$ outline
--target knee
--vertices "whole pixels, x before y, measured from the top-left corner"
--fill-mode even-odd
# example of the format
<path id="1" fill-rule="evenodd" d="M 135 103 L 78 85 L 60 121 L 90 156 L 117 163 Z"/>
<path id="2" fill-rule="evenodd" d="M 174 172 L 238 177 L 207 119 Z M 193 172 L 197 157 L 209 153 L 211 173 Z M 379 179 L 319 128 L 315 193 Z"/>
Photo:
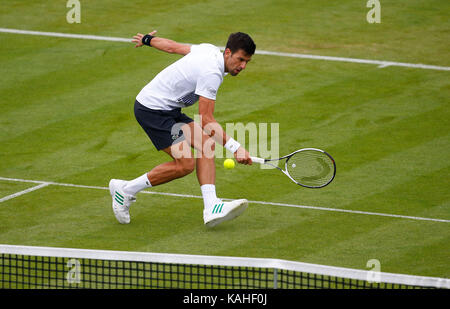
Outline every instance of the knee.
<path id="1" fill-rule="evenodd" d="M 176 161 L 177 165 L 177 173 L 181 176 L 187 175 L 191 173 L 195 170 L 195 160 L 192 158 L 184 158 L 184 159 Z"/>

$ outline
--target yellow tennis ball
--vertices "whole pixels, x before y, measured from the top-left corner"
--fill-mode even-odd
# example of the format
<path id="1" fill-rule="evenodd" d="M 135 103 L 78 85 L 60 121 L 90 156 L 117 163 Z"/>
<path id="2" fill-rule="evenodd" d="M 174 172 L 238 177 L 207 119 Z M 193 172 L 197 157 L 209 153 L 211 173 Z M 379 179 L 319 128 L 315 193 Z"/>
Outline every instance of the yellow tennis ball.
<path id="1" fill-rule="evenodd" d="M 227 169 L 233 169 L 235 165 L 235 164 L 234 160 L 230 159 L 226 159 L 224 162 L 224 167 Z"/>

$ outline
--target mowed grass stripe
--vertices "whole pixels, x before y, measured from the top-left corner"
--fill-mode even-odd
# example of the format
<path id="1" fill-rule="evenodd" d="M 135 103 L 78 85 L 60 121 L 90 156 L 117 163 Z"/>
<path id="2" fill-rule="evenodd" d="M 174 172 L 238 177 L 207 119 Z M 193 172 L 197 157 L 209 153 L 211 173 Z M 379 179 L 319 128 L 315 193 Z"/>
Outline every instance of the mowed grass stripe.
<path id="1" fill-rule="evenodd" d="M 374 192 L 353 200 L 349 203 L 344 204 L 347 209 L 360 209 L 369 208 L 373 211 L 387 213 L 393 212 L 413 214 L 420 217 L 428 217 L 449 218 L 448 209 L 444 206 L 450 202 L 450 195 L 447 184 L 443 179 L 443 175 L 448 175 L 450 172 L 450 165 L 443 168 L 433 170 L 427 172 L 423 171 L 418 174 L 411 173 L 411 177 L 408 177 L 404 182 L 400 182 L 382 190 L 374 190 Z M 433 195 L 428 193 L 433 191 Z"/>
<path id="2" fill-rule="evenodd" d="M 251 201 L 250 199 L 249 203 L 254 204 L 266 205 L 275 206 L 281 206 L 290 208 L 314 210 L 343 213 L 351 214 L 386 217 L 408 219 L 422 221 L 446 222 L 450 222 L 450 220 L 412 216 L 392 214 L 386 213 L 379 213 L 367 211 L 341 209 L 326 207 L 313 206 L 289 204 L 283 203 L 259 201 Z M 49 185 L 77 188 L 88 189 L 94 189 L 107 190 L 107 187 L 95 186 L 81 185 L 62 183 L 53 182 L 49 181 L 43 182 L 44 181 L 27 180 L 7 178 L 2 178 L 3 180 L 7 180 L 20 182 L 39 183 L 46 186 Z M 187 198 L 202 199 L 201 196 L 181 194 L 177 193 L 155 192 L 151 191 L 142 191 L 141 193 L 160 195 L 176 197 Z M 226 201 L 232 199 L 226 198 L 222 198 Z"/>
<path id="3" fill-rule="evenodd" d="M 420 183 L 422 175 L 448 166 L 448 161 L 444 159 L 448 150 L 449 136 L 437 137 L 447 131 L 445 121 L 433 121 L 438 118 L 445 117 L 445 108 L 440 108 L 435 110 L 404 119 L 398 122 L 381 124 L 377 129 L 355 137 L 340 144 L 326 149 L 336 157 L 338 170 L 337 177 L 331 185 L 319 192 L 315 191 L 300 190 L 289 185 L 283 175 L 267 171 L 259 171 L 260 175 L 271 179 L 264 181 L 258 189 L 253 190 L 249 188 L 246 192 L 251 194 L 259 195 L 259 199 L 283 201 L 290 203 L 294 202 L 302 204 L 317 204 L 318 195 L 320 195 L 320 204 L 338 208 L 361 209 L 357 207 L 347 207 L 348 203 L 373 194 L 382 192 L 390 187 L 409 181 L 418 176 Z M 237 185 L 244 185 L 245 181 L 253 181 L 252 176 L 257 174 L 252 173 Z M 271 187 L 270 197 L 259 189 Z M 424 192 L 416 192 L 415 196 L 419 198 Z M 280 143 L 287 151 L 285 144 Z"/>
<path id="4" fill-rule="evenodd" d="M 101 248 L 118 249 L 123 248 L 123 242 L 128 243 L 127 250 L 135 250 L 150 245 L 156 250 L 157 246 L 152 245 L 162 239 L 170 238 L 175 232 L 186 235 L 193 229 L 197 228 L 206 231 L 202 219 L 203 204 L 200 200 L 195 203 L 186 203 L 186 199 L 168 199 L 164 196 L 139 197 L 140 205 L 131 208 L 132 223 L 128 225 L 122 225 L 117 222 L 112 212 L 110 195 L 103 191 L 66 187 L 48 187 L 42 189 L 41 195 L 32 194 L 8 201 L 10 206 L 16 209 L 13 216 L 15 220 L 10 220 L 2 226 L 0 234 L 0 242 L 5 243 L 38 244 L 48 246 L 55 246 L 87 248 L 86 240 L 89 240 L 89 248 Z M 195 252 L 187 247 L 195 241 L 192 239 L 177 249 L 170 241 L 161 241 L 166 245 L 161 252 Z M 59 231 L 47 236 L 49 228 Z M 6 209 L 0 209 L 0 214 L 4 213 Z M 34 205 L 46 205 L 38 208 Z M 47 200 L 51 195 L 51 203 Z"/>
<path id="5" fill-rule="evenodd" d="M 255 112 L 260 119 L 265 114 L 270 115 L 277 114 L 285 120 L 279 124 L 284 129 L 281 138 L 288 136 L 302 144 L 320 143 L 328 147 L 342 143 L 346 143 L 350 138 L 357 138 L 361 135 L 369 134 L 373 131 L 383 129 L 386 125 L 389 129 L 396 122 L 403 121 L 407 118 L 445 106 L 445 100 L 435 95 L 443 84 L 438 75 L 429 75 L 422 79 L 416 81 L 413 73 L 404 74 L 398 90 L 393 93 L 384 94 L 379 81 L 388 78 L 388 74 L 376 74 L 372 80 L 358 81 L 359 74 L 352 79 L 337 83 L 334 88 L 328 89 L 319 87 L 311 92 L 306 89 L 299 89 L 296 95 L 284 92 L 284 100 L 272 106 L 267 107 L 261 106 L 262 112 Z M 352 98 L 348 98 L 339 92 L 350 92 Z M 431 114 L 431 119 L 441 117 L 439 113 Z M 428 80 L 434 80 L 436 84 L 428 88 L 429 84 Z M 334 72 L 332 78 L 337 78 L 339 72 Z M 370 75 L 371 71 L 363 71 L 360 73 Z M 416 88 L 421 89 L 422 93 L 416 94 Z M 374 91 L 374 85 L 379 88 Z M 297 131 L 301 129 L 301 135 Z M 296 109 L 291 108 L 298 105 Z"/>
<path id="6" fill-rule="evenodd" d="M 253 246 L 259 248 L 268 255 L 273 248 L 280 252 L 287 252 L 291 254 L 289 258 L 305 261 L 316 261 L 333 265 L 364 269 L 368 260 L 373 259 L 380 259 L 382 266 L 382 271 L 389 271 L 395 269 L 401 269 L 401 273 L 413 273 L 410 265 L 421 266 L 419 274 L 448 273 L 443 257 L 445 256 L 445 241 L 449 236 L 448 232 L 443 233 L 439 227 L 426 224 L 422 225 L 417 222 L 410 222 L 403 220 L 397 222 L 387 221 L 382 218 L 359 217 L 359 218 L 336 215 L 330 216 L 314 212 L 305 220 L 299 221 L 297 225 L 289 225 L 278 231 L 276 241 L 273 235 L 268 235 L 254 241 Z M 421 252 L 422 248 L 435 246 L 435 251 Z M 235 253 L 244 250 L 244 246 L 235 248 Z M 410 253 L 398 254 L 402 250 Z M 348 226 L 348 229 L 343 229 L 342 226 Z M 430 265 L 434 259 L 436 264 Z M 403 260 L 398 256 L 403 256 Z"/>
<path id="7" fill-rule="evenodd" d="M 2 105 L 1 110 L 8 119 L 21 119 L 24 125 L 17 126 L 16 130 L 9 132 L 8 137 L 15 136 L 26 130 L 28 122 L 35 127 L 37 123 L 46 123 L 68 117 L 67 110 L 74 114 L 84 112 L 118 99 L 122 98 L 132 105 L 134 98 L 140 89 L 161 69 L 176 57 L 169 55 L 165 58 L 162 52 L 150 53 L 147 49 L 147 57 L 143 57 L 145 51 L 124 47 L 118 48 L 105 44 L 99 46 L 95 48 L 85 44 L 81 48 L 73 41 L 71 45 L 66 44 L 63 55 L 57 58 L 57 67 L 43 68 L 40 74 L 31 77 L 27 74 L 19 74 L 12 85 L 3 84 L 0 92 L 10 98 L 11 104 Z M 30 53 L 26 63 L 31 61 L 39 63 L 51 61 L 51 57 L 43 60 Z M 47 53 L 58 55 L 62 53 L 60 47 L 55 47 Z M 11 64 L 19 72 L 25 67 L 22 62 Z M 130 69 L 139 57 L 142 67 Z M 117 57 L 124 59 L 123 66 L 117 64 Z M 33 114 L 35 121 L 31 121 L 27 116 Z M 28 84 L 27 91 L 24 91 L 24 84 Z M 8 74 L 9 70 L 5 70 L 5 74 Z M 51 105 L 51 113 L 48 112 Z"/>
<path id="8" fill-rule="evenodd" d="M 121 119 L 118 115 L 111 114 L 105 117 L 103 109 L 84 117 L 82 115 L 56 123 L 50 124 L 18 139 L 4 143 L 9 146 L 8 151 L 2 155 L 5 166 L 4 172 L 9 170 L 18 177 L 21 170 L 26 171 L 24 175 L 31 173 L 36 177 L 55 180 L 101 166 L 105 166 L 124 157 L 133 156 L 143 152 L 149 145 L 142 143 L 137 145 L 130 137 L 141 133 L 136 126 L 125 125 L 130 119 Z M 124 140 L 118 148 L 115 140 Z M 97 136 L 92 133 L 103 132 Z M 93 123 L 85 124 L 87 120 Z M 49 166 L 54 166 L 50 171 Z M 47 143 L 41 143 L 44 139 Z M 30 140 L 31 135 L 34 139 Z"/>
<path id="9" fill-rule="evenodd" d="M 383 191 L 401 183 L 410 181 L 412 178 L 448 167 L 450 163 L 443 159 L 443 151 L 448 147 L 449 135 L 442 137 L 433 139 L 418 146 L 395 152 L 390 151 L 381 159 L 362 164 L 348 171 L 344 170 L 339 175 L 338 185 L 342 192 L 346 192 L 345 196 L 335 196 L 341 205 L 346 205 L 345 201 L 348 201 Z M 354 184 L 357 180 L 357 186 Z M 429 151 L 433 149 L 436 151 Z"/>
<path id="10" fill-rule="evenodd" d="M 373 143 L 380 145 L 380 150 L 373 154 L 365 151 L 359 152 L 358 148 L 350 148 L 344 153 L 335 150 L 331 153 L 342 153 L 342 157 L 337 156 L 338 173 L 333 183 L 318 192 L 293 188 L 285 182 L 284 176 L 279 175 L 278 179 L 269 171 L 260 172 L 265 177 L 271 177 L 270 184 L 267 180 L 259 188 L 271 187 L 274 192 L 270 196 L 260 192 L 260 199 L 283 201 L 289 203 L 295 202 L 304 205 L 327 205 L 328 207 L 379 212 L 404 214 L 420 216 L 424 207 L 430 207 L 434 205 L 427 202 L 427 196 L 434 195 L 438 198 L 446 198 L 447 194 L 443 188 L 445 180 L 436 175 L 427 190 L 420 190 L 419 188 L 430 181 L 427 177 L 430 173 L 437 173 L 450 167 L 448 161 L 444 159 L 449 150 L 449 135 L 443 137 L 426 139 L 420 144 L 411 143 L 403 148 L 399 141 L 386 145 L 379 143 Z M 399 201 L 395 196 L 406 196 L 420 203 L 404 201 L 398 206 Z M 439 218 L 448 218 L 448 213 L 444 211 Z M 392 188 L 404 189 L 392 193 Z M 407 190 L 408 185 L 418 190 Z M 370 160 L 369 154 L 374 155 L 374 159 Z M 375 153 L 379 153 L 378 158 Z M 392 130 L 394 136 L 395 130 Z"/>
<path id="11" fill-rule="evenodd" d="M 130 72 L 127 74 L 120 74 L 98 79 L 82 86 L 67 87 L 66 91 L 57 95 L 51 91 L 45 91 L 45 96 L 32 101 L 33 105 L 29 106 L 15 106 L 15 109 L 4 113 L 5 119 L 10 119 L 10 121 L 20 122 L 24 125 L 11 125 L 5 128 L 8 129 L 3 136 L 2 140 L 7 140 L 25 133 L 30 130 L 35 130 L 43 126 L 47 126 L 51 123 L 65 121 L 70 118 L 103 108 L 105 112 L 113 112 L 117 106 L 124 107 L 119 111 L 126 112 L 131 119 L 132 103 L 134 102 L 135 90 L 128 88 L 124 88 L 125 92 L 121 91 L 116 87 L 123 84 L 123 80 L 134 75 Z M 66 80 L 66 84 L 70 84 L 71 80 Z M 127 96 L 127 91 L 133 91 L 133 95 L 131 92 Z"/>
<path id="12" fill-rule="evenodd" d="M 406 117 L 401 118 L 400 120 L 383 123 L 382 122 L 371 130 L 365 130 L 362 132 L 354 132 L 353 136 L 338 144 L 334 144 L 331 149 L 347 148 L 353 150 L 346 155 L 353 155 L 358 156 L 359 161 L 355 161 L 356 164 L 370 157 L 373 160 L 384 156 L 390 153 L 400 151 L 405 148 L 413 147 L 427 141 L 447 134 L 447 124 L 445 120 L 449 113 L 445 105 L 437 104 L 436 108 L 430 110 L 426 109 L 422 112 L 417 111 L 410 114 Z M 347 130 L 353 129 L 350 124 Z M 344 123 L 341 126 L 345 128 Z"/>
<path id="13" fill-rule="evenodd" d="M 96 47 L 85 44 L 81 47 L 75 44 L 67 46 L 63 49 L 56 47 L 46 52 L 50 54 L 49 59 L 43 59 L 38 55 L 31 53 L 26 57 L 28 62 L 43 64 L 42 70 L 33 71 L 33 74 L 28 74 L 28 66 L 24 66 L 25 60 L 18 63 L 12 62 L 11 67 L 15 68 L 17 76 L 11 73 L 12 77 L 8 79 L 9 83 L 5 83 L 0 86 L 0 94 L 13 96 L 10 101 L 14 102 L 20 98 L 38 100 L 44 104 L 46 98 L 70 94 L 70 92 L 98 83 L 101 85 L 102 80 L 120 79 L 121 83 L 116 83 L 113 87 L 97 88 L 110 91 L 102 93 L 105 97 L 111 92 L 115 92 L 122 87 L 123 83 L 139 90 L 161 69 L 172 61 L 181 57 L 170 55 L 165 56 L 164 53 L 152 50 L 135 49 L 131 46 L 112 46 L 104 43 Z M 139 60 L 142 66 L 130 69 L 134 62 Z M 21 106 L 34 106 L 27 100 L 23 100 Z M 0 70 L 9 75 L 11 69 L 1 68 Z M 11 105 L 1 106 L 5 113 Z M 24 91 L 23 83 L 28 84 L 27 91 Z M 136 84 L 136 80 L 142 83 L 142 87 Z M 47 62 L 52 61 L 51 65 L 46 66 Z M 57 57 L 51 57 L 54 53 Z M 89 94 L 97 96 L 96 93 Z M 36 42 L 37 45 L 43 42 Z M 121 59 L 119 64 L 117 59 Z M 59 87 L 54 87 L 56 83 Z"/>
<path id="14" fill-rule="evenodd" d="M 27 50 L 24 54 L 19 54 L 15 57 L 8 57 L 3 61 L 1 71 L 8 73 L 8 79 L 0 87 L 0 93 L 4 94 L 5 90 L 17 95 L 25 95 L 20 93 L 21 87 L 17 82 L 28 81 L 29 90 L 35 90 L 41 88 L 39 92 L 35 91 L 34 93 L 36 97 L 46 96 L 49 85 L 54 81 L 59 82 L 60 86 L 51 89 L 52 93 L 57 94 L 63 93 L 69 88 L 73 88 L 80 84 L 87 84 L 92 81 L 89 79 L 77 79 L 75 83 L 63 83 L 63 81 L 69 80 L 73 80 L 73 73 L 78 73 L 90 63 L 97 67 L 103 65 L 101 59 L 108 59 L 107 51 L 114 48 L 111 43 L 101 43 L 93 45 L 82 41 L 78 41 L 57 40 L 44 37 L 24 37 L 22 36 L 16 37 L 11 36 L 8 40 L 9 45 L 21 46 L 20 50 Z M 90 72 L 91 77 L 99 77 L 107 72 L 94 70 Z M 4 55 L 8 50 L 1 50 L 6 47 L 0 47 L 0 50 Z M 31 61 L 34 65 L 32 66 L 23 65 Z M 127 48 L 122 45 L 121 49 Z"/>
<path id="15" fill-rule="evenodd" d="M 443 246 L 435 252 L 431 251 L 424 252 L 422 248 L 431 247 L 435 244 L 444 244 L 449 238 L 449 233 L 443 233 L 441 229 L 435 225 L 427 223 L 419 224 L 404 220 L 396 222 L 381 220 L 368 220 L 364 217 L 359 220 L 348 220 L 348 218 L 341 218 L 341 224 L 336 222 L 337 226 L 347 222 L 352 228 L 344 232 L 342 229 L 328 230 L 328 232 L 335 232 L 334 241 L 329 237 L 325 237 L 321 245 L 317 245 L 313 251 L 301 258 L 306 261 L 314 260 L 320 263 L 327 261 L 335 261 L 334 265 L 342 265 L 340 261 L 344 261 L 346 267 L 364 268 L 370 259 L 379 259 L 383 271 L 389 272 L 394 271 L 411 275 L 411 265 L 429 264 L 421 268 L 419 274 L 424 275 L 435 273 L 442 273 L 444 278 L 449 276 L 448 270 L 441 266 L 445 264 Z M 352 230 L 354 233 L 344 234 Z M 437 264 L 432 264 L 433 259 Z"/>
<path id="16" fill-rule="evenodd" d="M 32 194 L 9 201 L 10 205 L 15 208 L 13 218 L 6 223 L 0 234 L 0 242 L 5 243 L 11 243 L 50 246 L 54 245 L 71 246 L 85 248 L 89 246 L 88 239 L 92 240 L 96 237 L 101 237 L 101 229 L 109 225 L 114 232 L 110 231 L 110 240 L 104 243 L 105 247 L 116 242 L 114 239 L 120 232 L 111 209 L 111 197 L 102 191 L 90 190 L 84 190 L 81 195 L 79 189 L 67 188 L 56 188 L 51 186 L 42 189 L 41 195 Z"/>
<path id="17" fill-rule="evenodd" d="M 294 217 L 298 223 L 312 214 L 300 212 L 295 209 L 275 210 L 270 207 L 250 204 L 246 212 L 234 220 L 220 225 L 213 229 L 208 229 L 203 226 L 202 213 L 202 200 L 194 201 L 188 204 L 181 200 L 177 201 L 170 206 L 166 205 L 155 205 L 153 196 L 141 198 L 140 203 L 151 205 L 147 209 L 144 205 L 140 211 L 147 213 L 149 226 L 157 224 L 159 230 L 167 230 L 166 236 L 145 246 L 140 250 L 163 252 L 169 244 L 175 252 L 200 252 L 204 254 L 225 255 L 236 255 L 240 256 L 246 251 L 235 252 L 234 247 L 254 247 L 253 241 L 258 238 L 271 235 L 291 224 Z M 173 224 L 187 224 L 188 228 L 183 228 L 168 232 Z M 146 219 L 135 217 L 140 221 Z M 169 217 L 166 213 L 175 214 Z M 277 212 L 276 218 L 272 215 Z M 182 221 L 190 221 L 190 224 Z"/>
<path id="18" fill-rule="evenodd" d="M 280 209 L 272 209 L 273 224 L 280 227 L 272 233 L 255 238 L 248 246 L 238 244 L 231 250 L 234 254 L 244 250 L 253 254 L 258 254 L 264 256 L 268 256 L 283 252 L 292 260 L 311 261 L 317 261 L 331 265 L 346 265 L 346 267 L 360 268 L 365 268 L 366 258 L 364 244 L 362 243 L 357 247 L 359 251 L 357 254 L 349 254 L 350 248 L 339 251 L 334 250 L 333 247 L 340 242 L 350 241 L 356 237 L 368 233 L 382 225 L 386 222 L 384 218 L 380 217 L 373 218 L 367 217 L 356 217 L 338 213 L 331 215 L 320 212 L 306 212 L 290 213 L 293 218 L 289 219 L 285 218 L 279 213 Z M 246 223 L 252 228 L 256 228 L 258 220 Z M 269 218 L 262 222 L 268 225 L 272 224 Z M 324 257 L 324 253 L 334 257 L 335 258 Z M 342 226 L 350 227 L 345 229 Z M 278 220 L 280 216 L 283 220 Z M 378 248 L 382 249 L 382 245 Z"/>

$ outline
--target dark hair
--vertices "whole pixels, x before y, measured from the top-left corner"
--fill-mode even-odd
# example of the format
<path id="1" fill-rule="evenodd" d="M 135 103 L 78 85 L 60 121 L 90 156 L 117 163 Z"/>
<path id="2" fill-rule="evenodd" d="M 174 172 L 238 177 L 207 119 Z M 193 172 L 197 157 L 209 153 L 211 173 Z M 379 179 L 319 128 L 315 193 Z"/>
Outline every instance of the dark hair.
<path id="1" fill-rule="evenodd" d="M 225 48 L 229 48 L 230 49 L 232 53 L 234 53 L 240 49 L 244 50 L 248 55 L 253 55 L 255 52 L 256 46 L 254 42 L 250 36 L 248 34 L 240 32 L 230 34 L 228 41 Z"/>

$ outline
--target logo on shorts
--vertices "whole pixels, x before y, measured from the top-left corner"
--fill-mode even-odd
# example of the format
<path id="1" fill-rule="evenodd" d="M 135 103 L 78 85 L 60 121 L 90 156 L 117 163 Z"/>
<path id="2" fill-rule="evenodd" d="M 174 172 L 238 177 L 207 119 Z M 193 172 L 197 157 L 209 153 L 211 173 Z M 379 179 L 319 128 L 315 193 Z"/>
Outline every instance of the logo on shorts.
<path id="1" fill-rule="evenodd" d="M 171 137 L 172 135 L 172 140 L 174 141 L 178 139 L 183 136 L 183 131 L 181 130 L 177 131 L 179 132 L 174 131 L 176 132 L 172 132 Z"/>

